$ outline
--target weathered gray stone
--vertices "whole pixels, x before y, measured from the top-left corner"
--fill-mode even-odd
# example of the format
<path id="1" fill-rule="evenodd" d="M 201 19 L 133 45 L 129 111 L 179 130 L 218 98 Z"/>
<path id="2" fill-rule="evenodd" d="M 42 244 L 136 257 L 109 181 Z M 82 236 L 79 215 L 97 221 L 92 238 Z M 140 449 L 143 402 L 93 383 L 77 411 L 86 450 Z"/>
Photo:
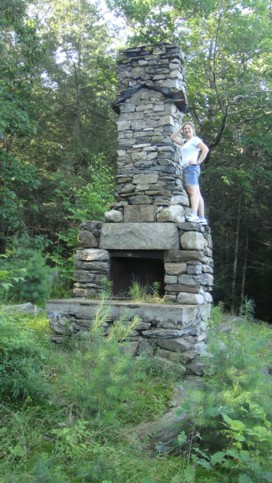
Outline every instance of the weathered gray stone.
<path id="1" fill-rule="evenodd" d="M 212 249 L 208 247 L 205 249 L 205 253 L 208 257 L 212 257 Z"/>
<path id="2" fill-rule="evenodd" d="M 179 337 L 184 336 L 194 336 L 194 337 L 198 336 L 198 330 L 196 326 L 189 326 L 188 327 L 184 327 L 184 328 L 179 330 Z M 163 322 L 158 324 L 158 327 L 160 327 L 164 329 L 171 329 L 175 328 L 175 324 L 174 326 L 173 321 L 165 321 Z M 197 337 L 197 341 L 200 341 L 199 338 L 201 336 Z"/>
<path id="3" fill-rule="evenodd" d="M 86 287 L 86 289 L 74 287 L 73 289 L 73 293 L 75 297 L 81 297 L 92 298 L 98 295 L 98 293 L 97 289 L 94 288 L 90 289 L 91 288 L 87 289 Z"/>
<path id="4" fill-rule="evenodd" d="M 97 238 L 99 238 L 101 230 L 102 224 L 102 222 L 96 221 L 90 221 L 86 222 L 82 222 L 80 225 L 80 230 L 85 230 L 89 231 Z"/>
<path id="5" fill-rule="evenodd" d="M 75 319 L 78 321 L 76 322 L 80 330 L 81 327 L 86 328 L 90 329 L 89 328 L 91 327 L 91 323 L 90 319 Z"/>
<path id="6" fill-rule="evenodd" d="M 196 283 L 195 277 L 192 276 L 187 274 L 183 274 L 179 276 L 178 277 L 178 283 L 188 285 L 195 285 Z"/>
<path id="7" fill-rule="evenodd" d="M 201 342 L 207 339 L 207 334 L 205 333 L 201 333 L 201 334 L 197 336 L 197 342 Z"/>
<path id="8" fill-rule="evenodd" d="M 202 264 L 195 262 L 189 262 L 187 266 L 187 273 L 190 275 L 198 275 L 202 273 Z"/>
<path id="9" fill-rule="evenodd" d="M 209 292 L 205 292 L 204 297 L 205 302 L 207 303 L 211 303 L 213 302 L 213 298 L 211 294 Z"/>
<path id="10" fill-rule="evenodd" d="M 145 191 L 148 196 L 150 193 L 149 191 L 150 185 L 137 185 L 136 187 L 136 191 L 139 192 L 143 191 L 144 193 Z"/>
<path id="11" fill-rule="evenodd" d="M 183 331 L 181 330 L 165 328 L 161 328 L 163 329 L 154 329 L 143 331 L 142 332 L 143 337 L 154 339 L 170 339 L 182 336 L 183 335 Z"/>
<path id="12" fill-rule="evenodd" d="M 171 205 L 157 213 L 157 221 L 162 222 L 172 221 L 173 222 L 180 222 L 184 220 L 184 209 L 179 205 Z"/>
<path id="13" fill-rule="evenodd" d="M 181 235 L 180 239 L 181 247 L 186 250 L 202 250 L 205 246 L 205 239 L 202 233 L 194 232 L 189 231 Z"/>
<path id="14" fill-rule="evenodd" d="M 156 343 L 162 348 L 165 349 L 172 351 L 177 351 L 179 352 L 191 350 L 193 346 L 193 343 L 188 341 L 181 337 L 180 338 L 166 339 L 160 340 Z"/>
<path id="15" fill-rule="evenodd" d="M 122 194 L 129 193 L 134 193 L 135 191 L 135 185 L 132 184 L 132 183 L 128 183 L 124 185 L 123 184 L 120 190 L 121 195 Z M 118 189 L 117 190 L 118 192 Z"/>
<path id="16" fill-rule="evenodd" d="M 99 273 L 107 274 L 109 271 L 109 265 L 108 261 L 95 261 L 91 262 L 87 262 L 81 267 L 96 274 Z"/>
<path id="17" fill-rule="evenodd" d="M 183 304 L 203 304 L 204 302 L 204 298 L 202 295 L 198 294 L 181 292 L 180 294 L 179 292 L 177 299 L 178 303 Z"/>
<path id="18" fill-rule="evenodd" d="M 210 274 L 206 273 L 206 274 L 199 275 L 195 277 L 196 282 L 204 286 L 209 285 L 207 286 L 212 286 L 213 284 L 213 276 Z"/>
<path id="19" fill-rule="evenodd" d="M 189 202 L 188 197 L 186 194 L 179 194 L 181 195 L 176 195 L 171 197 L 170 202 L 171 205 L 175 205 L 178 204 L 182 206 L 189 206 Z M 183 219 L 182 222 L 184 221 Z"/>
<path id="20" fill-rule="evenodd" d="M 187 364 L 186 367 L 188 374 L 192 374 L 198 376 L 204 375 L 203 374 L 205 369 L 205 365 L 203 362 L 196 359 Z"/>
<path id="21" fill-rule="evenodd" d="M 186 273 L 187 268 L 187 264 L 185 263 L 171 263 L 167 262 L 169 263 L 165 263 L 165 271 L 167 274 L 174 275 L 179 275 L 183 273 Z"/>
<path id="22" fill-rule="evenodd" d="M 111 210 L 106 212 L 105 213 L 105 219 L 109 222 L 113 222 L 118 223 L 122 221 L 123 221 L 123 216 L 121 212 L 117 210 Z"/>
<path id="23" fill-rule="evenodd" d="M 165 275 L 164 279 L 164 283 L 167 284 L 173 284 L 177 283 L 177 276 Z"/>
<path id="24" fill-rule="evenodd" d="M 151 326 L 151 323 L 147 322 L 145 322 L 141 320 L 137 325 L 137 327 L 136 325 L 137 330 L 149 330 Z"/>
<path id="25" fill-rule="evenodd" d="M 192 285 L 188 284 L 174 283 L 176 284 L 167 284 L 165 287 L 166 292 L 176 292 L 176 293 L 180 292 L 193 293 L 197 294 L 200 292 L 201 288 L 199 285 L 191 284 Z"/>
<path id="26" fill-rule="evenodd" d="M 152 199 L 148 196 L 146 195 L 142 195 L 138 194 L 140 195 L 132 196 L 130 199 L 131 204 L 136 205 L 150 204 L 152 203 Z"/>
<path id="27" fill-rule="evenodd" d="M 125 207 L 124 208 L 124 223 L 128 223 L 135 222 L 133 223 L 151 222 L 155 220 L 155 211 L 156 209 L 154 205 L 129 205 Z"/>
<path id="28" fill-rule="evenodd" d="M 106 250 L 98 249 L 80 249 L 76 251 L 75 259 L 77 260 L 90 261 L 108 261 L 109 259 L 109 254 Z"/>
<path id="29" fill-rule="evenodd" d="M 202 265 L 202 269 L 204 273 L 208 273 L 213 274 L 213 268 L 209 265 Z"/>
<path id="30" fill-rule="evenodd" d="M 46 312 L 53 312 L 65 314 L 79 318 L 90 319 L 95 318 L 98 310 L 103 319 L 112 320 L 117 320 L 122 314 L 122 319 L 133 319 L 136 315 L 141 319 L 140 323 L 152 323 L 154 326 L 160 323 L 171 321 L 175 325 L 179 325 L 182 327 L 196 319 L 201 310 L 202 315 L 206 317 L 209 313 L 209 306 L 189 306 L 169 304 L 141 303 L 135 303 L 127 301 L 111 301 L 91 300 L 81 299 L 73 299 L 51 300 L 46 303 Z"/>
<path id="31" fill-rule="evenodd" d="M 204 356 L 202 355 L 207 355 L 207 344 L 206 346 L 205 342 L 201 341 L 202 342 L 197 342 L 194 347 L 194 349 L 196 352 L 198 354 Z"/>
<path id="32" fill-rule="evenodd" d="M 170 293 L 166 294 L 165 293 L 164 300 L 167 303 L 175 303 L 177 300 L 177 295 L 175 294 L 168 294 Z"/>
<path id="33" fill-rule="evenodd" d="M 70 335 L 73 331 L 70 322 L 69 318 L 64 314 L 52 312 L 48 314 L 49 324 L 52 330 L 58 335 Z"/>
<path id="34" fill-rule="evenodd" d="M 74 273 L 73 280 L 79 282 L 90 282 L 94 280 L 95 276 L 94 274 L 89 272 L 85 270 L 76 270 Z"/>
<path id="35" fill-rule="evenodd" d="M 83 247 L 94 248 L 98 247 L 99 242 L 97 238 L 89 231 L 85 230 L 81 230 L 78 235 L 77 239 L 78 241 Z"/>
<path id="36" fill-rule="evenodd" d="M 158 174 L 148 173 L 150 174 L 144 174 L 134 175 L 133 178 L 133 183 L 139 185 L 147 185 L 157 183 L 158 179 Z"/>
<path id="37" fill-rule="evenodd" d="M 166 250 L 164 254 L 164 258 L 165 262 L 182 262 L 197 261 L 201 259 L 201 254 L 199 251 L 187 250 Z"/>
<path id="38" fill-rule="evenodd" d="M 125 130 L 130 129 L 131 125 L 132 124 L 128 121 L 124 121 L 120 120 L 117 123 L 117 125 L 118 131 L 122 131 Z"/>
<path id="39" fill-rule="evenodd" d="M 124 343 L 120 344 L 121 350 L 123 353 L 132 355 L 133 356 L 137 354 L 138 349 L 138 345 L 139 345 L 138 341 L 127 341 Z"/>
<path id="40" fill-rule="evenodd" d="M 160 250 L 165 249 L 178 248 L 179 244 L 177 228 L 173 223 L 127 223 L 125 224 L 104 224 L 102 228 L 100 243 L 100 248 L 107 249 L 145 249 Z"/>
<path id="41" fill-rule="evenodd" d="M 159 125 L 161 126 L 168 125 L 174 126 L 175 123 L 173 117 L 171 116 L 162 116 L 164 117 L 160 117 L 159 121 Z M 167 84 L 169 82 L 168 80 Z"/>

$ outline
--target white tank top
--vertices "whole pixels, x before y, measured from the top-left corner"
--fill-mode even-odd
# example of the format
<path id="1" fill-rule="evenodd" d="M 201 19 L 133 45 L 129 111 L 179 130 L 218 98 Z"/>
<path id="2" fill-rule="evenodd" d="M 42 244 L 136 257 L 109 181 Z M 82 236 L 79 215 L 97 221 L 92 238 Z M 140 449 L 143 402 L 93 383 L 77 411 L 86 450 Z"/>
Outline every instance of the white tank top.
<path id="1" fill-rule="evenodd" d="M 200 150 L 197 146 L 198 144 L 202 143 L 202 141 L 198 136 L 194 136 L 184 143 L 184 144 L 181 148 L 181 154 L 182 158 L 181 163 L 182 167 L 184 167 L 188 164 L 190 160 L 197 162 L 198 157 Z"/>

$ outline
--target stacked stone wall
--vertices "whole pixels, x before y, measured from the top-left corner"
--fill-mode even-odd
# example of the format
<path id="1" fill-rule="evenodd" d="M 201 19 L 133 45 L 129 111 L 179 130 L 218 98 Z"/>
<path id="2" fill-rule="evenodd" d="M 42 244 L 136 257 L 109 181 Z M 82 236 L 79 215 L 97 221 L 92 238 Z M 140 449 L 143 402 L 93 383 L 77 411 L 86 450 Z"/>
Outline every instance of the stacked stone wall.
<path id="1" fill-rule="evenodd" d="M 183 65 L 184 57 L 179 48 L 169 44 L 159 44 L 152 47 L 143 46 L 120 52 L 119 61 L 118 76 L 120 92 L 120 99 L 114 104 L 118 109 L 119 117 L 117 121 L 119 150 L 118 151 L 117 176 L 115 203 L 112 210 L 106 214 L 106 220 L 120 222 L 184 221 L 184 208 L 189 207 L 188 198 L 182 183 L 182 174 L 179 162 L 180 156 L 179 149 L 171 140 L 171 135 L 175 126 L 181 123 L 186 104 L 185 83 L 183 72 Z"/>
<path id="2" fill-rule="evenodd" d="M 133 325 L 133 329 L 128 331 L 129 335 L 126 341 L 126 347 L 133 355 L 150 354 L 187 365 L 187 370 L 194 372 L 202 368 L 197 362 L 197 356 L 206 354 L 206 322 L 210 314 L 209 305 L 195 306 L 166 305 L 162 304 L 131 303 L 108 301 L 101 302 L 92 300 L 80 299 L 68 299 L 66 300 L 52 300 L 47 303 L 46 308 L 51 327 L 54 332 L 53 340 L 60 343 L 66 338 L 89 330 L 99 314 L 103 322 L 104 336 L 108 334 L 113 323 L 119 320 L 127 327 Z"/>
<path id="3" fill-rule="evenodd" d="M 109 279 L 110 269 L 110 250 L 122 249 L 127 250 L 163 250 L 164 256 L 164 284 L 165 302 L 170 302 L 193 305 L 210 303 L 212 299 L 211 293 L 213 282 L 212 240 L 209 228 L 186 222 L 182 223 L 160 223 L 100 224 L 100 231 L 93 222 L 82 223 L 79 237 L 82 241 L 83 247 L 77 250 L 75 258 L 76 270 L 74 274 L 74 297 L 100 297 L 105 287 L 105 280 Z"/>

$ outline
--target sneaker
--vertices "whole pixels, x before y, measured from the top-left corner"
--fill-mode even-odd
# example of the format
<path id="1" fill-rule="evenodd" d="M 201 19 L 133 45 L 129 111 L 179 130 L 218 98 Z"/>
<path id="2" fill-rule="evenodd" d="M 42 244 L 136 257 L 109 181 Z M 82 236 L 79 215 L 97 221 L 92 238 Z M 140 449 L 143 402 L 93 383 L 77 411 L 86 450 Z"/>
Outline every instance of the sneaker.
<path id="1" fill-rule="evenodd" d="M 205 226 L 209 225 L 208 224 L 207 220 L 205 219 L 207 218 L 202 217 L 198 219 L 200 220 L 199 221 L 200 225 Z"/>
<path id="2" fill-rule="evenodd" d="M 199 217 L 193 214 L 189 214 L 191 215 L 186 215 L 185 218 L 186 221 L 191 222 L 199 223 L 200 219 L 199 221 Z"/>

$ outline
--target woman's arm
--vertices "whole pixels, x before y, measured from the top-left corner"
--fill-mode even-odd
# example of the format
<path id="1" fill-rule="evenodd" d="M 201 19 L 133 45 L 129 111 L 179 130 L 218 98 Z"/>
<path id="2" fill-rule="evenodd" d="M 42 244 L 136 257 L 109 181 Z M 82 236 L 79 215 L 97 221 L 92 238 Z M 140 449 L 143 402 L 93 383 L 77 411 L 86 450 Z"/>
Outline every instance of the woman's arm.
<path id="1" fill-rule="evenodd" d="M 198 164 L 200 165 L 205 159 L 209 151 L 209 149 L 205 143 L 202 142 L 197 145 L 198 149 L 200 149 L 201 153 L 199 158 L 198 159 Z"/>
<path id="2" fill-rule="evenodd" d="M 172 134 L 171 138 L 176 144 L 183 145 L 184 143 L 184 139 L 182 138 L 181 131 L 182 127 L 179 127 L 178 130 L 177 130 Z"/>

